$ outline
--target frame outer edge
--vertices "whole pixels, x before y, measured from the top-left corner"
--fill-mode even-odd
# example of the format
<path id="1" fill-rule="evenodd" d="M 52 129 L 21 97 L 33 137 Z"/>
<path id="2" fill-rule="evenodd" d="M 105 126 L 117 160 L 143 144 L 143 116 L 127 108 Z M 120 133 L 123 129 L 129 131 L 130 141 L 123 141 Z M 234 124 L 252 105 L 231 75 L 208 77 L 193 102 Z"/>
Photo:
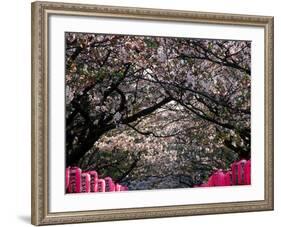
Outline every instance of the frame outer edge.
<path id="1" fill-rule="evenodd" d="M 268 135 L 268 152 L 269 158 L 268 162 L 269 166 L 267 167 L 269 172 L 268 176 L 269 186 L 268 190 L 269 194 L 269 210 L 274 210 L 274 17 L 271 17 L 268 22 L 267 26 L 268 38 L 268 43 L 267 50 L 268 52 L 267 61 L 268 73 L 267 71 L 268 81 L 267 87 L 268 98 L 267 103 L 268 101 L 268 132 L 266 132 Z"/>
<path id="2" fill-rule="evenodd" d="M 35 102 L 36 98 L 34 94 L 35 94 L 35 76 L 36 72 L 35 59 L 37 55 L 36 51 L 36 47 L 38 44 L 35 34 L 36 28 L 37 28 L 36 23 L 34 23 L 36 17 L 36 7 L 35 3 L 32 3 L 31 6 L 31 60 L 32 64 L 31 69 L 31 111 L 32 114 L 31 119 L 31 126 L 32 130 L 31 135 L 31 160 L 32 164 L 31 171 L 31 223 L 34 225 L 38 224 L 37 223 L 37 200 L 35 194 L 36 196 L 36 176 L 35 172 L 36 166 L 36 153 L 35 155 L 36 139 L 35 133 L 36 125 L 36 119 L 35 115 L 36 113 L 35 106 Z"/>
<path id="3" fill-rule="evenodd" d="M 31 171 L 31 224 L 35 225 L 39 225 L 42 219 L 42 191 L 42 179 L 41 174 L 42 164 L 40 154 L 42 152 L 41 147 L 42 136 L 41 131 L 42 120 L 41 116 L 42 104 L 42 99 L 41 95 L 42 91 L 42 84 L 41 77 L 42 79 L 41 64 L 42 45 L 41 34 L 42 30 L 41 17 L 41 11 L 42 5 L 38 2 L 32 2 L 31 5 L 31 62 L 32 63 L 31 70 L 31 114 L 32 112 L 31 121 L 31 164 L 32 162 Z"/>
<path id="4" fill-rule="evenodd" d="M 271 195 L 272 202 L 271 207 L 273 211 L 275 206 L 274 201 L 274 17 L 272 17 L 271 24 L 271 51 L 270 55 L 272 64 L 269 64 L 271 68 L 271 79 L 272 77 L 271 86 L 270 84 L 272 91 L 271 97 L 272 107 L 271 111 L 272 116 L 271 125 L 272 123 L 271 133 L 272 133 L 271 137 L 272 147 L 272 158 L 271 156 L 272 161 L 272 165 L 271 169 L 272 173 L 271 175 L 272 187 L 272 197 Z"/>
<path id="5" fill-rule="evenodd" d="M 31 121 L 32 135 L 31 148 L 32 146 L 31 193 L 31 224 L 36 225 L 59 224 L 89 222 L 127 220 L 132 219 L 157 218 L 196 215 L 242 212 L 273 210 L 274 205 L 273 164 L 273 54 L 274 41 L 273 34 L 274 27 L 273 22 L 273 17 L 263 16 L 239 15 L 222 14 L 206 12 L 194 12 L 154 9 L 134 8 L 114 6 L 106 6 L 64 3 L 48 2 L 31 2 L 32 18 L 32 38 L 31 42 L 32 50 L 32 74 L 31 85 L 32 89 L 31 100 L 32 104 L 31 108 L 32 116 Z M 160 208 L 152 207 L 145 210 L 137 209 L 132 209 L 126 213 L 126 209 L 95 212 L 90 211 L 86 212 L 54 213 L 49 213 L 47 195 L 48 191 L 47 172 L 48 163 L 46 161 L 48 150 L 47 142 L 48 136 L 48 112 L 48 88 L 47 67 L 48 63 L 45 58 L 48 51 L 45 46 L 47 40 L 45 40 L 46 25 L 45 16 L 48 15 L 48 10 L 55 11 L 67 11 L 79 13 L 83 12 L 91 14 L 97 14 L 99 8 L 102 16 L 107 16 L 131 18 L 168 20 L 171 16 L 175 21 L 185 21 L 187 16 L 194 22 L 228 24 L 241 24 L 253 26 L 260 26 L 265 28 L 266 53 L 265 57 L 266 67 L 265 75 L 266 79 L 266 93 L 265 106 L 267 127 L 265 132 L 267 148 L 265 153 L 266 157 L 266 181 L 265 188 L 266 192 L 264 201 L 253 201 L 244 206 L 243 204 L 228 204 L 224 207 L 214 205 L 206 207 L 202 205 L 190 207 L 164 207 Z M 228 19 L 225 21 L 220 21 L 223 19 Z"/>
<path id="6" fill-rule="evenodd" d="M 274 164 L 273 139 L 274 141 L 273 132 L 274 113 L 273 110 L 273 98 L 274 90 L 273 82 L 274 76 L 273 68 L 273 64 L 274 55 L 273 57 L 274 39 L 274 17 L 269 17 L 264 27 L 265 58 L 264 83 L 265 94 L 264 95 L 264 112 L 265 116 L 264 120 L 265 120 L 264 124 L 265 132 L 264 138 L 265 142 L 264 150 L 265 160 L 265 197 L 266 205 L 265 210 L 274 210 Z"/>

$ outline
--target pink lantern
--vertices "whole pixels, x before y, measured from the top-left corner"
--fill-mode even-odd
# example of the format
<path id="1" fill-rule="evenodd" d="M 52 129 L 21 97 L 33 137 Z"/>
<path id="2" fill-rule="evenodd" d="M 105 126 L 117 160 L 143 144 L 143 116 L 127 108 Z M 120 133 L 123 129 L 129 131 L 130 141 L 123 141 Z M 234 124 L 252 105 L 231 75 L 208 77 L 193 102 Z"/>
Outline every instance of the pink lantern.
<path id="1" fill-rule="evenodd" d="M 232 172 L 231 171 L 227 171 L 224 176 L 224 184 L 225 186 L 229 186 L 232 185 Z"/>
<path id="2" fill-rule="evenodd" d="M 121 191 L 121 185 L 117 183 L 115 186 L 115 191 Z"/>
<path id="3" fill-rule="evenodd" d="M 128 187 L 126 186 L 121 186 L 120 191 L 128 191 Z"/>
<path id="4" fill-rule="evenodd" d="M 79 193 L 81 190 L 81 169 L 77 167 L 70 167 L 69 172 L 69 179 L 68 192 L 71 193 Z"/>
<path id="5" fill-rule="evenodd" d="M 231 166 L 232 172 L 233 185 L 241 185 L 250 184 L 246 182 L 250 180 L 249 178 L 250 172 L 250 164 L 251 163 L 247 164 L 247 161 L 243 159 L 238 162 L 234 162 Z M 248 176 L 248 180 L 247 178 Z"/>
<path id="6" fill-rule="evenodd" d="M 115 191 L 115 186 L 113 182 L 111 177 L 106 177 L 104 178 L 105 182 L 105 191 L 110 192 L 108 191 L 112 192 L 110 191 Z"/>
<path id="7" fill-rule="evenodd" d="M 88 174 L 90 174 L 90 191 L 93 192 L 98 192 L 98 173 L 95 171 L 89 171 Z"/>
<path id="8" fill-rule="evenodd" d="M 244 185 L 245 183 L 245 166 L 247 161 L 245 160 L 240 160 L 238 163 L 238 184 L 240 185 Z"/>
<path id="9" fill-rule="evenodd" d="M 248 160 L 245 165 L 245 183 L 246 185 L 250 185 L 251 183 L 251 162 L 252 161 Z"/>
<path id="10" fill-rule="evenodd" d="M 235 162 L 231 164 L 232 178 L 232 185 L 237 185 L 238 183 L 238 173 L 237 175 L 238 171 L 238 164 L 239 163 Z"/>
<path id="11" fill-rule="evenodd" d="M 105 180 L 103 179 L 98 179 L 98 192 L 105 192 Z"/>
<path id="12" fill-rule="evenodd" d="M 213 175 L 211 175 L 208 180 L 207 184 L 210 188 L 210 186 L 214 186 L 214 182 Z"/>
<path id="13" fill-rule="evenodd" d="M 70 168 L 68 167 L 66 168 L 65 177 L 65 186 L 66 190 L 67 190 L 69 183 L 69 182 Z"/>
<path id="14" fill-rule="evenodd" d="M 81 176 L 81 192 L 90 192 L 90 174 L 86 173 L 82 173 Z"/>
<path id="15" fill-rule="evenodd" d="M 213 174 L 213 185 L 216 186 L 223 186 L 225 185 L 224 178 L 224 173 L 220 170 L 216 172 Z"/>

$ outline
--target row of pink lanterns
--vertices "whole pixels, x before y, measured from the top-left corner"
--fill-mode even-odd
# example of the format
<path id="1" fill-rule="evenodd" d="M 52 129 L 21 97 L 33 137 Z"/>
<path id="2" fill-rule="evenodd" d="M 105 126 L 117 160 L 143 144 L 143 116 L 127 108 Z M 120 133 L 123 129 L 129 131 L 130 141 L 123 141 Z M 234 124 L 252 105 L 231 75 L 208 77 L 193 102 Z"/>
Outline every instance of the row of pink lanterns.
<path id="1" fill-rule="evenodd" d="M 120 185 L 120 184 L 114 182 L 111 177 L 106 177 L 103 179 L 99 179 L 98 174 L 96 171 L 81 172 L 83 171 L 80 168 L 76 167 L 67 167 L 66 170 L 66 192 L 69 193 L 79 193 L 100 192 L 110 192 L 127 191 L 128 187 Z"/>
<path id="2" fill-rule="evenodd" d="M 244 159 L 237 162 L 234 162 L 231 166 L 230 170 L 226 171 L 219 170 L 215 172 L 209 177 L 208 181 L 200 185 L 195 185 L 195 187 L 204 187 L 221 186 L 242 185 L 250 185 L 251 183 L 251 161 L 249 160 L 244 160 Z"/>

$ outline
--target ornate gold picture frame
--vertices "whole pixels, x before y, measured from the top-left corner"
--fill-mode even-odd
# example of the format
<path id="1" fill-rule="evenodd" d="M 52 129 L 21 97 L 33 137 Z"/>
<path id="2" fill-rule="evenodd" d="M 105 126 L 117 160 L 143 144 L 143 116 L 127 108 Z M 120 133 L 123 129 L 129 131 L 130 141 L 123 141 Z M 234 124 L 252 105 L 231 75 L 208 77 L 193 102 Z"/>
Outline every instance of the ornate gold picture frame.
<path id="1" fill-rule="evenodd" d="M 32 224 L 39 225 L 106 221 L 132 219 L 155 218 L 197 215 L 273 210 L 273 94 L 273 17 L 267 16 L 237 15 L 232 14 L 216 13 L 181 11 L 157 9 L 137 8 L 76 4 L 45 2 L 33 2 L 32 7 L 32 203 Z M 53 42 L 50 38 L 50 20 L 52 16 L 73 18 L 85 18 L 89 20 L 93 18 L 108 19 L 119 21 L 139 21 L 160 23 L 168 22 L 181 25 L 188 24 L 195 26 L 225 26 L 229 29 L 240 26 L 244 29 L 259 29 L 264 34 L 261 48 L 263 53 L 262 57 L 264 66 L 262 71 L 263 79 L 262 83 L 264 103 L 260 103 L 263 113 L 264 124 L 258 126 L 263 128 L 263 147 L 259 147 L 258 152 L 261 158 L 262 167 L 252 164 L 253 168 L 259 168 L 264 176 L 260 176 L 262 184 L 262 198 L 237 201 L 223 201 L 211 202 L 181 203 L 176 204 L 156 205 L 119 207 L 115 204 L 112 208 L 91 209 L 89 204 L 83 209 L 58 210 L 52 208 L 53 184 L 51 188 L 52 169 L 54 165 L 51 161 L 54 154 L 50 152 L 51 148 L 55 151 L 56 147 L 52 142 L 50 134 L 50 112 L 52 108 L 51 102 L 56 96 L 50 88 L 51 81 L 53 80 L 51 59 L 50 48 Z M 254 183 L 249 190 L 256 190 Z M 64 78 L 65 75 L 56 75 L 56 77 Z M 185 191 L 188 198 L 189 191 Z M 260 129 L 256 126 L 253 130 Z M 58 37 L 59 40 L 65 37 Z M 65 87 L 61 87 L 62 92 Z M 107 32 L 110 33 L 110 27 Z M 253 55 L 257 53 L 253 51 Z M 57 189 L 62 191 L 65 189 Z"/>

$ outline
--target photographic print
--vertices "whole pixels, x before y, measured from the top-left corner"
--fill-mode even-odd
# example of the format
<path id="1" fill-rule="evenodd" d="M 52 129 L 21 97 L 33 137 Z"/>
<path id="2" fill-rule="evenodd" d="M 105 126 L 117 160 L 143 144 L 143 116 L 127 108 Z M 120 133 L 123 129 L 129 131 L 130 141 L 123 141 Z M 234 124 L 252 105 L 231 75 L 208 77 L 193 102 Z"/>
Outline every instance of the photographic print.
<path id="1" fill-rule="evenodd" d="M 69 32 L 65 32 L 65 127 L 66 193 L 87 193 L 204 187 L 247 185 L 251 185 L 251 40 L 230 40 L 124 35 Z"/>

